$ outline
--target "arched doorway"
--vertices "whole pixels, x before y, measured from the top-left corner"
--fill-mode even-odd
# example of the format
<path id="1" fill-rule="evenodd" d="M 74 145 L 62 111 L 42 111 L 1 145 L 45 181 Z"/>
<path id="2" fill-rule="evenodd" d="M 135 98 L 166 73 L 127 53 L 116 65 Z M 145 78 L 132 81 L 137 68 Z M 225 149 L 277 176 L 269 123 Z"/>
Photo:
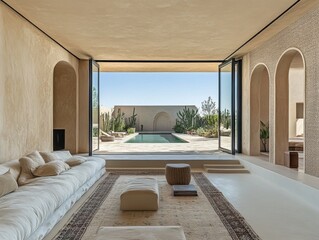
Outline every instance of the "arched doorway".
<path id="1" fill-rule="evenodd" d="M 168 113 L 166 112 L 158 112 L 154 118 L 153 123 L 153 127 L 154 131 L 172 131 L 172 126 L 170 118 Z"/>
<path id="2" fill-rule="evenodd" d="M 267 140 L 265 136 L 261 141 L 261 127 L 263 127 L 264 131 L 267 131 L 267 125 L 269 134 L 269 73 L 267 67 L 263 64 L 258 64 L 253 70 L 251 77 L 250 94 L 250 155 L 260 155 L 261 152 L 264 152 L 267 156 L 269 151 L 269 139 Z"/>
<path id="3" fill-rule="evenodd" d="M 54 69 L 53 80 L 53 129 L 58 129 L 64 131 L 64 135 L 65 149 L 69 150 L 73 153 L 76 153 L 77 149 L 77 138 L 76 133 L 77 125 L 76 116 L 77 112 L 76 101 L 76 74 L 74 68 L 68 63 L 64 61 L 59 61 L 56 65 Z"/>
<path id="4" fill-rule="evenodd" d="M 303 151 L 304 147 L 304 120 L 305 118 L 304 114 L 305 104 L 305 62 L 301 51 L 295 48 L 291 48 L 284 52 L 278 62 L 277 65 L 275 77 L 275 163 L 277 164 L 284 165 L 285 156 L 285 152 L 292 151 Z M 299 169 L 304 170 L 304 161 L 299 161 Z M 299 157 L 304 155 L 299 153 Z"/>

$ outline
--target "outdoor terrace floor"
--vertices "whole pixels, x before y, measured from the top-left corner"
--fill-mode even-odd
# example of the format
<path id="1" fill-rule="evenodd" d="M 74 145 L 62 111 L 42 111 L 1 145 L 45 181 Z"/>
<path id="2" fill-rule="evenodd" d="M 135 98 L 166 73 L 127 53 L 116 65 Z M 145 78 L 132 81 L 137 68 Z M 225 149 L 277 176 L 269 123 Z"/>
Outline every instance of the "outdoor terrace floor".
<path id="1" fill-rule="evenodd" d="M 197 136 L 190 135 L 186 134 L 178 134 L 174 133 L 174 135 L 182 139 L 187 141 L 187 143 L 124 143 L 129 139 L 135 136 L 136 134 L 129 135 L 122 138 L 116 138 L 114 142 L 100 142 L 100 147 L 99 151 L 94 152 L 94 154 L 131 153 L 135 154 L 140 153 L 144 154 L 151 153 L 159 153 L 163 154 L 167 153 L 170 154 L 174 153 L 183 154 L 212 154 L 218 150 L 218 138 L 208 138 Z"/>

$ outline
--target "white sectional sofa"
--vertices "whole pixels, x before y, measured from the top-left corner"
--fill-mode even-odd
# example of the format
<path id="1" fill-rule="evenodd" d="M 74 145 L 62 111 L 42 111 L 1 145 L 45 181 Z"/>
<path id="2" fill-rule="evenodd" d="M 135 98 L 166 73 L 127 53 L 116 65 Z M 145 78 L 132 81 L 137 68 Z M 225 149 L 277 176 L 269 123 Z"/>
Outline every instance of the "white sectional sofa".
<path id="1" fill-rule="evenodd" d="M 105 160 L 94 157 L 89 157 L 87 161 L 64 172 L 57 176 L 41 177 L 35 178 L 31 183 L 21 186 L 15 191 L 0 198 L 0 240 L 34 240 L 42 239 L 56 224 L 74 204 L 105 172 Z M 2 169 L 8 167 L 17 181 L 20 171 L 19 160 L 15 160 L 0 165 Z M 63 158 L 63 152 L 54 152 Z"/>

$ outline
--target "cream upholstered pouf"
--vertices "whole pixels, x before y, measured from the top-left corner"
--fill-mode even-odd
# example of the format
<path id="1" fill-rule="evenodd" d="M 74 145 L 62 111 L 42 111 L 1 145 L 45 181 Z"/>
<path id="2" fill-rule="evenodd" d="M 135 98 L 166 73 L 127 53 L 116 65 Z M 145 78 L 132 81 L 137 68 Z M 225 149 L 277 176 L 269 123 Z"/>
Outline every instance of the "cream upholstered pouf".
<path id="1" fill-rule="evenodd" d="M 167 182 L 171 185 L 187 185 L 190 183 L 191 179 L 191 169 L 189 164 L 166 164 L 165 174 Z"/>
<path id="2" fill-rule="evenodd" d="M 136 178 L 128 183 L 126 187 L 122 193 L 120 197 L 120 210 L 157 210 L 159 206 L 159 194 L 157 180 L 153 178 Z"/>
<path id="3" fill-rule="evenodd" d="M 182 227 L 178 226 L 125 226 L 121 227 L 101 227 L 98 231 L 97 235 L 96 240 L 137 240 L 135 239 L 142 240 L 182 240 L 186 240 Z"/>

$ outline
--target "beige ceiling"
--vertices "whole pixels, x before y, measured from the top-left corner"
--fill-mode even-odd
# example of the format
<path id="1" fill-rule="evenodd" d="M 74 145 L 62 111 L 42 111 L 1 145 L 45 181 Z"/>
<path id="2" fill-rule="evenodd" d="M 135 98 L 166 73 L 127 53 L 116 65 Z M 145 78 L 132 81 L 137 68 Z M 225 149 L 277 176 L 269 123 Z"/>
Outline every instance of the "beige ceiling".
<path id="1" fill-rule="evenodd" d="M 230 54 L 293 4 L 296 0 L 171 0 L 33 0 L 5 0 L 5 2 L 41 29 L 75 55 L 81 59 L 93 58 L 99 60 L 222 60 L 229 56 Z M 309 8 L 309 6 L 318 0 L 302 0 L 286 17 L 293 21 Z M 135 67 L 131 64 L 113 64 L 114 69 L 121 69 L 126 66 L 136 70 L 147 67 L 161 71 L 166 69 L 165 64 L 139 64 Z M 249 44 L 255 47 L 285 27 L 287 23 L 281 19 L 281 23 L 277 24 L 276 28 L 268 30 L 269 34 Z M 182 65 L 177 63 L 176 69 L 195 69 L 188 64 Z M 240 54 L 250 51 L 248 44 Z M 107 69 L 112 69 L 110 63 Z M 205 65 L 211 68 L 211 63 Z M 302 8 L 297 6 L 302 3 Z M 206 69 L 203 64 L 201 69 Z"/>

